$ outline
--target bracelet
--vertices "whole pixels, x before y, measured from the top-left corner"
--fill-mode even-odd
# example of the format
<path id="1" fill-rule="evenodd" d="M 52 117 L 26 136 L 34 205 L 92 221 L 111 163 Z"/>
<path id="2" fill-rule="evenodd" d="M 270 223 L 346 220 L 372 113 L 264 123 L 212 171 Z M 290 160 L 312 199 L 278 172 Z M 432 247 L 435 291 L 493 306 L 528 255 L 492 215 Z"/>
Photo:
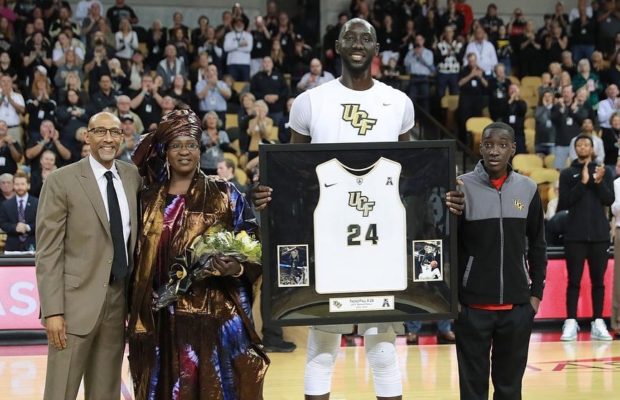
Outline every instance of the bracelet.
<path id="1" fill-rule="evenodd" d="M 231 276 L 235 278 L 239 278 L 244 272 L 244 267 L 241 263 L 240 265 L 241 269 L 240 270 L 237 274 L 231 275 Z"/>

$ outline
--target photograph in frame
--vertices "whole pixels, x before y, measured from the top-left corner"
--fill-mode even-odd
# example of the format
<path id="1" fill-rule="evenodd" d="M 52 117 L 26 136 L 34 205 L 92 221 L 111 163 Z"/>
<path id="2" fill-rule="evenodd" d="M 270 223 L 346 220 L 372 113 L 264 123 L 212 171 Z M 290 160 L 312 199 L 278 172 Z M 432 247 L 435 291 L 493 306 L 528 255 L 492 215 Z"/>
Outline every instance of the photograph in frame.
<path id="1" fill-rule="evenodd" d="M 278 245 L 278 287 L 298 287 L 309 286 L 309 272 L 308 245 L 303 244 L 295 244 L 291 245 Z"/>
<path id="2" fill-rule="evenodd" d="M 415 282 L 442 281 L 443 277 L 443 267 L 442 256 L 443 252 L 442 247 L 442 240 L 439 239 L 435 240 L 423 240 L 413 241 L 412 246 L 414 250 L 414 261 L 412 274 L 413 274 Z"/>

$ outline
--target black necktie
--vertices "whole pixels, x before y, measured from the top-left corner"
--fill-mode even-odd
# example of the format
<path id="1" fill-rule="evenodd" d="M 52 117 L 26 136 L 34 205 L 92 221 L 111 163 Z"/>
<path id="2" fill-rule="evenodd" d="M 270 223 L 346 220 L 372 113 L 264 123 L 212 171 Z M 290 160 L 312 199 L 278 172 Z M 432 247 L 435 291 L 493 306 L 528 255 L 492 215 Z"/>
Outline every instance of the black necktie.
<path id="1" fill-rule="evenodd" d="M 107 194 L 109 213 L 110 228 L 113 245 L 114 253 L 111 272 L 111 280 L 114 281 L 122 280 L 127 274 L 127 258 L 123 230 L 122 217 L 116 191 L 113 182 L 113 175 L 111 171 L 108 171 L 104 174 L 107 180 Z"/>

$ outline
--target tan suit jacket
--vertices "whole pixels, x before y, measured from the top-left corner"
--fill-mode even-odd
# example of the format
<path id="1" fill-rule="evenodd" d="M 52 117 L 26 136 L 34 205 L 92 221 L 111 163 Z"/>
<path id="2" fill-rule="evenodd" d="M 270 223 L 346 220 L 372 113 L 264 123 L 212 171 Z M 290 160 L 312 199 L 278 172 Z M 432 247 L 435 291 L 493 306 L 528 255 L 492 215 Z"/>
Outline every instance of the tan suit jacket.
<path id="1" fill-rule="evenodd" d="M 37 214 L 37 230 L 36 234 L 37 250 L 35 260 L 42 321 L 48 316 L 64 314 L 67 334 L 86 335 L 93 329 L 102 309 L 108 287 L 113 257 L 113 247 L 109 224 L 103 200 L 88 158 L 84 158 L 78 162 L 59 169 L 48 176 L 43 186 Z M 128 245 L 129 267 L 133 267 L 133 256 L 138 230 L 138 193 L 141 186 L 141 179 L 135 166 L 116 160 L 116 166 L 126 194 L 130 212 L 131 230 L 130 240 Z"/>

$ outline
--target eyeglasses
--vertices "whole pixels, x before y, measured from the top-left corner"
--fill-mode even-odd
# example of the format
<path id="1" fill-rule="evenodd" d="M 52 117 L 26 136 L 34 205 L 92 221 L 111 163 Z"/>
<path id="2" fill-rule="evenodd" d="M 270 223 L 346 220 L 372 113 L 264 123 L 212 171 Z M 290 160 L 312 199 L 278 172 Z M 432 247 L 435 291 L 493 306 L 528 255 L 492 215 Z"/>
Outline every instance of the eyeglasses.
<path id="1" fill-rule="evenodd" d="M 201 147 L 196 143 L 192 142 L 184 144 L 185 143 L 172 143 L 168 146 L 168 150 L 175 152 L 177 152 L 181 150 L 182 149 L 186 149 L 190 151 L 195 151 L 199 149 Z"/>
<path id="2" fill-rule="evenodd" d="M 118 128 L 111 128 L 98 127 L 90 129 L 87 131 L 97 137 L 104 137 L 109 132 L 111 137 L 114 138 L 119 138 L 123 136 L 123 132 L 122 129 Z"/>

